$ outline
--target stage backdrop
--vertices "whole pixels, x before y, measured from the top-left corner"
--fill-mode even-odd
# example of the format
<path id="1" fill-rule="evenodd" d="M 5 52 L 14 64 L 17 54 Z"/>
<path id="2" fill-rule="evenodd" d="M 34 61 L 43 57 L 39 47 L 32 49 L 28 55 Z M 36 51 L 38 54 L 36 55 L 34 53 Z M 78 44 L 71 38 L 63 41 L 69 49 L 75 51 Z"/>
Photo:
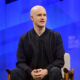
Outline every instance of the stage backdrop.
<path id="1" fill-rule="evenodd" d="M 31 7 L 37 5 L 41 5 L 45 7 L 47 11 L 47 15 L 48 19 L 47 22 L 46 27 L 51 29 L 60 33 L 62 37 L 65 50 L 65 52 L 68 52 L 70 54 L 71 58 L 71 68 L 74 68 L 75 70 L 75 80 L 80 80 L 80 0 L 10 0 L 4 1 L 6 0 L 0 0 L 0 80 L 7 80 L 7 74 L 5 70 L 6 70 L 6 68 L 12 69 L 16 67 L 16 53 L 20 36 L 28 31 L 33 28 L 32 21 L 30 19 L 30 11 Z"/>

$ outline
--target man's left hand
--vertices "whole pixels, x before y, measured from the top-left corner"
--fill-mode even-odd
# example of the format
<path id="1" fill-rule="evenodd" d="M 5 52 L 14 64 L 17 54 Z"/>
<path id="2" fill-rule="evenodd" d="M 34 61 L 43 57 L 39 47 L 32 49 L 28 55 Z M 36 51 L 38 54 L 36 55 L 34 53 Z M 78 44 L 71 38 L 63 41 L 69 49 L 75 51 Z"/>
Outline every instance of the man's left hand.
<path id="1" fill-rule="evenodd" d="M 41 79 L 42 79 L 48 74 L 48 70 L 46 69 L 38 69 L 38 76 L 39 74 Z"/>

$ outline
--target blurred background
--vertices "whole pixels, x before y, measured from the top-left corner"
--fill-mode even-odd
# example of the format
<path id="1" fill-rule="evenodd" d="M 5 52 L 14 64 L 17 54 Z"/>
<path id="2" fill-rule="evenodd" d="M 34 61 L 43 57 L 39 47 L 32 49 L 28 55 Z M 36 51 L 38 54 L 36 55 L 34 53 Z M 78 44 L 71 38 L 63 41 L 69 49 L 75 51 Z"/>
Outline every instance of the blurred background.
<path id="1" fill-rule="evenodd" d="M 47 18 L 48 18 L 47 22 L 46 27 L 51 29 L 55 31 L 60 33 L 62 37 L 65 51 L 69 53 L 71 57 L 71 68 L 74 68 L 75 70 L 75 74 L 74 76 L 75 80 L 80 80 L 80 0 L 0 0 L 0 80 L 7 80 L 7 74 L 5 70 L 6 70 L 6 68 L 12 69 L 16 67 L 16 53 L 20 36 L 28 31 L 33 28 L 33 25 L 31 20 L 30 19 L 30 11 L 31 7 L 35 6 L 36 5 L 41 5 L 45 7 L 47 11 Z"/>

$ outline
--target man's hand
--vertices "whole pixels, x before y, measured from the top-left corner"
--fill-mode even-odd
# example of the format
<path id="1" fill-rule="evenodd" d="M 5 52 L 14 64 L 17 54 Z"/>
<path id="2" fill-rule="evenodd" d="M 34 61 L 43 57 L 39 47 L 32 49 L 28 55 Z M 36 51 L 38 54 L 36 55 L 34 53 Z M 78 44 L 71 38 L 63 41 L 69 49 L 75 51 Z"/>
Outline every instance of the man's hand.
<path id="1" fill-rule="evenodd" d="M 40 70 L 35 69 L 33 71 L 32 69 L 31 75 L 33 78 L 33 79 L 37 80 L 41 80 L 40 74 L 38 73 L 42 70 L 38 69 Z"/>
<path id="2" fill-rule="evenodd" d="M 41 79 L 42 79 L 48 74 L 48 70 L 46 69 L 40 69 L 40 72 L 37 74 L 39 74 Z"/>
<path id="3" fill-rule="evenodd" d="M 33 78 L 33 79 L 37 80 L 41 80 L 42 79 L 48 74 L 48 70 L 46 69 L 34 69 L 31 73 L 31 74 Z"/>

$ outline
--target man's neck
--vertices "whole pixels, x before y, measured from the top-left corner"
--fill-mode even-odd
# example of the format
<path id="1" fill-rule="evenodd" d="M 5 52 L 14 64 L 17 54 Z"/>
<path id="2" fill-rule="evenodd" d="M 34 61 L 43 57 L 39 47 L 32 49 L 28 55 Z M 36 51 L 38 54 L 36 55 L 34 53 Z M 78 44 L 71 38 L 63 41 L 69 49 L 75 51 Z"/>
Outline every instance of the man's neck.
<path id="1" fill-rule="evenodd" d="M 39 27 L 41 28 L 37 27 L 34 26 L 34 29 L 38 36 L 41 36 L 45 31 L 45 27 L 41 27 L 43 28 Z"/>

